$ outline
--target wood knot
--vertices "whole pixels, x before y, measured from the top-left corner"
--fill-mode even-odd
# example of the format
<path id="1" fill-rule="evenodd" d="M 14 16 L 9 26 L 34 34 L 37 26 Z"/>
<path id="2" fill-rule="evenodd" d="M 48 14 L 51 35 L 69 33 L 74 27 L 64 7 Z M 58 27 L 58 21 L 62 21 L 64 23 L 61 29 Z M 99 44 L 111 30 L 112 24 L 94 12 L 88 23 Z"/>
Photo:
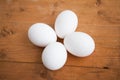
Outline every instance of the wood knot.
<path id="1" fill-rule="evenodd" d="M 20 12 L 24 12 L 25 10 L 25 9 L 21 7 L 19 8 Z"/>
<path id="2" fill-rule="evenodd" d="M 103 15 L 104 14 L 103 11 L 100 10 L 96 13 L 99 15 Z"/>
<path id="3" fill-rule="evenodd" d="M 40 66 L 36 66 L 35 70 L 36 69 L 37 70 L 36 73 L 42 78 L 48 80 L 53 80 L 53 79 L 50 73 L 49 74 L 49 70 L 48 70 L 44 67 L 42 65 Z"/>
<path id="4" fill-rule="evenodd" d="M 5 13 L 5 15 L 7 18 L 11 18 L 12 15 L 9 13 Z"/>
<path id="5" fill-rule="evenodd" d="M 96 6 L 98 6 L 98 8 L 101 4 L 101 0 L 96 0 Z"/>
<path id="6" fill-rule="evenodd" d="M 45 78 L 47 77 L 47 70 L 41 70 L 40 73 L 40 77 Z"/>
<path id="7" fill-rule="evenodd" d="M 109 69 L 109 67 L 103 67 L 103 69 Z"/>
<path id="8" fill-rule="evenodd" d="M 110 15 L 110 12 L 102 11 L 104 10 L 99 10 L 97 13 L 99 17 L 103 19 L 108 22 L 113 23 L 120 23 L 120 18 L 116 17 L 115 17 L 112 15 Z"/>
<path id="9" fill-rule="evenodd" d="M 47 70 L 41 65 L 35 67 L 36 74 L 43 78 L 46 78 L 47 76 Z"/>
<path id="10" fill-rule="evenodd" d="M 52 9 L 51 15 L 54 16 L 56 12 L 56 7 L 58 6 L 58 2 L 56 2 L 52 4 L 51 7 L 51 11 Z"/>
<path id="11" fill-rule="evenodd" d="M 54 14 L 56 13 L 54 9 L 51 14 L 52 15 L 56 15 Z"/>
<path id="12" fill-rule="evenodd" d="M 59 3 L 57 2 L 56 1 L 53 5 L 54 7 L 58 7 Z"/>
<path id="13" fill-rule="evenodd" d="M 0 80 L 6 80 L 6 76 L 4 75 L 0 75 Z"/>
<path id="14" fill-rule="evenodd" d="M 3 50 L 1 50 L 0 53 L 0 58 L 3 59 L 6 57 L 5 51 Z"/>
<path id="15" fill-rule="evenodd" d="M 52 16 L 55 15 L 56 11 L 56 9 L 59 5 L 64 3 L 64 1 L 62 0 L 58 1 L 57 1 L 53 3 L 51 8 L 52 10 L 51 16 L 52 14 Z"/>
<path id="16" fill-rule="evenodd" d="M 4 28 L 0 29 L 0 38 L 8 36 L 14 34 L 13 30 L 3 27 Z"/>

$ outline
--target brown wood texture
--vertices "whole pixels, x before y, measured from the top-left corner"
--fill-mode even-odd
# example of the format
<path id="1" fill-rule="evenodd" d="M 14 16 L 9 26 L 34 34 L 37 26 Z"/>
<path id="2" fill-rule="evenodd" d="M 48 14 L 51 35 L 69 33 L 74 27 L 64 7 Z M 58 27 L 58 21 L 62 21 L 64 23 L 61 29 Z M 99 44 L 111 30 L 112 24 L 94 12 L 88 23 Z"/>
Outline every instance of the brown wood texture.
<path id="1" fill-rule="evenodd" d="M 0 80 L 120 80 L 120 0 L 0 0 Z M 74 11 L 77 15 L 79 19 L 79 24 L 77 30 L 78 31 L 82 31 L 87 33 L 91 35 L 94 39 L 96 44 L 96 48 L 94 52 L 91 56 L 85 58 L 81 58 L 75 57 L 69 54 L 68 53 L 68 58 L 67 62 L 63 68 L 57 71 L 51 71 L 45 68 L 42 63 L 41 60 L 41 55 L 43 48 L 37 47 L 32 44 L 28 39 L 27 34 L 28 29 L 31 25 L 35 23 L 40 22 L 46 23 L 50 25 L 54 28 L 54 24 L 56 17 L 61 11 L 65 10 L 69 9 Z M 58 41 L 63 41 L 59 39 L 58 39 Z"/>

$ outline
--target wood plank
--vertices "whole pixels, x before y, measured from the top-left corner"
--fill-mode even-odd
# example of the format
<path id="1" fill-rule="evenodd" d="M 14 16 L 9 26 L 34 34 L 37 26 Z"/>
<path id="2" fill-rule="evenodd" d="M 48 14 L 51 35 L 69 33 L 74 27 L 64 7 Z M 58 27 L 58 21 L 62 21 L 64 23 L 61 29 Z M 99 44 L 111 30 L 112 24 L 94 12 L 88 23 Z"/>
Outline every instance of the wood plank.
<path id="1" fill-rule="evenodd" d="M 34 80 L 32 79 L 39 80 L 119 80 L 120 78 L 120 0 L 72 0 L 74 1 L 68 0 L 23 0 L 25 1 L 19 0 L 0 0 L 0 80 Z M 68 53 L 68 58 L 67 62 L 63 68 L 57 71 L 50 71 L 43 66 L 41 59 L 41 55 L 44 48 L 37 47 L 32 44 L 28 39 L 27 32 L 29 27 L 33 24 L 37 22 L 43 22 L 49 24 L 53 29 L 54 27 L 54 22 L 56 18 L 56 17 L 61 11 L 66 9 L 70 9 L 74 11 L 77 15 L 79 19 L 79 23 L 78 27 L 76 31 L 80 31 L 85 32 L 91 35 L 94 39 L 96 44 L 96 48 L 94 52 L 91 56 L 84 58 L 80 58 L 73 56 L 72 55 Z M 63 42 L 63 40 L 59 39 L 58 40 L 58 41 Z"/>
<path id="2" fill-rule="evenodd" d="M 65 67 L 57 71 L 49 71 L 48 69 L 44 68 L 45 67 L 41 64 L 21 63 L 14 63 L 4 62 L 0 62 L 0 80 L 22 80 L 20 79 L 25 80 L 34 80 L 32 79 L 39 80 L 84 80 L 82 79 L 87 80 L 93 80 L 91 79 L 98 80 L 119 80 L 120 76 L 120 71 L 119 71 L 115 69 L 100 68 L 88 67 L 81 67 L 67 66 L 63 66 Z"/>
<path id="3" fill-rule="evenodd" d="M 77 31 L 82 31 L 90 34 L 95 40 L 96 44 L 96 48 L 94 54 L 86 58 L 77 58 L 69 54 L 67 63 L 66 65 L 79 66 L 83 66 L 92 67 L 90 66 L 98 67 L 102 67 L 106 66 L 109 67 L 113 67 L 116 65 L 116 68 L 119 68 L 120 64 L 120 44 L 119 45 L 120 41 L 120 26 L 99 26 L 91 25 L 85 26 L 87 25 L 80 25 L 84 27 L 78 27 Z M 1 27 L 0 50 L 0 61 L 10 61 L 27 62 L 42 63 L 41 59 L 41 55 L 43 48 L 40 48 L 33 45 L 28 39 L 27 35 L 27 31 L 30 25 L 29 23 L 22 23 L 24 24 L 18 23 L 11 23 L 5 24 L 7 23 L 1 23 Z M 97 61 L 96 59 L 97 56 Z M 112 66 L 113 64 L 114 66 Z M 10 25 L 12 26 L 9 26 Z M 98 32 L 100 33 L 97 33 Z M 90 62 L 92 63 L 89 63 Z"/>
<path id="4" fill-rule="evenodd" d="M 58 14 L 63 10 L 67 9 L 71 9 L 71 10 L 75 11 L 79 18 L 79 24 L 83 24 L 106 25 L 119 25 L 120 23 L 120 5 L 119 7 L 120 1 L 118 0 L 110 0 L 112 1 L 106 0 L 101 0 L 101 3 L 99 3 L 99 7 L 96 0 L 94 0 L 88 1 L 90 0 L 82 1 L 72 1 L 72 2 L 68 0 L 64 1 L 50 1 L 46 0 L 44 1 L 40 0 L 37 2 L 35 2 L 27 0 L 25 2 L 21 1 L 14 1 L 9 4 L 4 0 L 1 0 L 0 9 L 1 10 L 0 15 L 3 15 L 0 17 L 0 21 L 5 22 L 24 22 L 30 23 L 41 22 L 50 23 L 54 24 L 55 19 Z M 4 6 L 5 5 L 7 6 Z"/>

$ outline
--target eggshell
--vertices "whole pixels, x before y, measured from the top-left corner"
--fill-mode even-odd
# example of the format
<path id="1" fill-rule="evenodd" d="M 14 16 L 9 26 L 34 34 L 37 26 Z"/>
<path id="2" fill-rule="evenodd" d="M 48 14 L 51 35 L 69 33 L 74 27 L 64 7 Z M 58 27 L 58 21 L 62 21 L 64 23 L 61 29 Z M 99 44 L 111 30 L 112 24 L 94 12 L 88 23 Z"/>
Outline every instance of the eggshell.
<path id="1" fill-rule="evenodd" d="M 69 10 L 64 10 L 66 11 L 62 11 L 57 17 L 55 23 L 55 28 L 56 34 L 57 34 L 59 38 L 64 38 L 67 34 L 71 34 L 70 33 L 75 31 L 77 27 L 78 23 L 78 19 L 76 15 L 73 11 Z"/>
<path id="2" fill-rule="evenodd" d="M 90 55 L 90 53 L 91 55 L 95 48 L 95 43 L 91 36 L 85 33 L 81 32 L 74 32 L 66 36 L 64 40 L 64 44 L 67 50 L 73 55 L 80 57 L 85 57 Z"/>
<path id="3" fill-rule="evenodd" d="M 57 70 L 63 67 L 67 59 L 67 52 L 63 44 L 62 44 L 58 42 L 53 42 L 55 43 L 52 43 L 47 46 L 46 47 L 44 50 L 42 54 L 42 61 L 45 67 L 51 70 Z"/>
<path id="4" fill-rule="evenodd" d="M 49 43 L 56 42 L 57 38 L 55 31 L 48 25 L 43 23 L 37 23 L 35 24 L 34 24 L 29 28 L 28 33 L 29 40 L 35 45 L 37 46 L 44 47 L 48 45 Z"/>

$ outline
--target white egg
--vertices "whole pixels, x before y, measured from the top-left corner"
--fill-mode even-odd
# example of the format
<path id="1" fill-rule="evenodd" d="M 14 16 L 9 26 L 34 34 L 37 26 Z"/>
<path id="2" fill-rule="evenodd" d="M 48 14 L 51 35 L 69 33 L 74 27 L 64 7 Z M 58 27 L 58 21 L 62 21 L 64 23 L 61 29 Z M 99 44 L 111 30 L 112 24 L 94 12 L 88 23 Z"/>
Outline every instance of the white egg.
<path id="1" fill-rule="evenodd" d="M 62 44 L 58 42 L 53 42 L 55 43 L 52 43 L 47 46 L 46 47 L 43 51 L 42 56 L 42 61 L 45 67 L 51 70 L 57 70 L 63 67 L 67 59 L 67 52 L 63 44 Z"/>
<path id="2" fill-rule="evenodd" d="M 95 43 L 91 36 L 88 35 L 88 34 L 81 32 L 74 32 L 66 36 L 64 40 L 64 44 L 67 50 L 72 54 L 79 57 L 85 57 L 90 55 L 90 53 L 91 55 L 95 48 Z"/>
<path id="3" fill-rule="evenodd" d="M 72 32 L 74 32 L 76 30 L 78 23 L 78 19 L 76 15 L 73 11 L 67 10 L 63 11 L 57 16 L 55 23 L 55 28 L 56 34 L 57 34 L 59 38 L 64 38 L 64 37 Z"/>
<path id="4" fill-rule="evenodd" d="M 56 42 L 57 38 L 55 31 L 48 25 L 43 23 L 37 23 L 35 24 L 34 24 L 29 28 L 28 33 L 29 40 L 35 45 L 37 46 L 44 47 L 48 45 L 49 43 Z"/>

